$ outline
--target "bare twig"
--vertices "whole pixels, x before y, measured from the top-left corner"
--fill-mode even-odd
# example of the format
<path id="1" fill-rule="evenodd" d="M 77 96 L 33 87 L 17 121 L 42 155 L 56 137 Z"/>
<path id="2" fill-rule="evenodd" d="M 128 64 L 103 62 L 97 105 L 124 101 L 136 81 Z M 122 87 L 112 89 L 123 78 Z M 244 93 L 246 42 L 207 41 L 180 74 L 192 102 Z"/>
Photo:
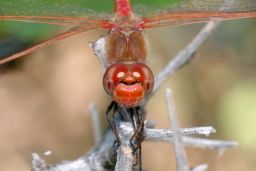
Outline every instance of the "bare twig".
<path id="1" fill-rule="evenodd" d="M 184 48 L 171 60 L 169 62 L 166 66 L 166 67 L 162 69 L 160 73 L 157 75 L 153 92 L 149 97 L 153 96 L 155 92 L 159 89 L 163 82 L 171 75 L 191 60 L 194 56 L 196 52 L 199 48 L 204 42 L 213 32 L 219 25 L 221 22 L 217 20 L 212 20 L 206 24 L 191 42 Z M 235 1 L 236 0 L 225 0 L 223 5 L 224 6 L 220 7 L 220 11 L 225 9 L 226 8 L 231 6 Z"/>
<path id="2" fill-rule="evenodd" d="M 120 126 L 120 130 L 119 134 L 121 141 L 122 139 L 120 146 L 117 151 L 117 160 L 115 168 L 115 171 L 130 171 L 132 170 L 133 162 L 133 154 L 131 145 L 130 140 L 132 137 L 134 131 L 131 123 L 122 122 Z"/>
<path id="3" fill-rule="evenodd" d="M 186 154 L 182 143 L 181 136 L 178 131 L 178 124 L 174 102 L 173 94 L 170 88 L 166 90 L 167 110 L 168 108 L 169 122 L 171 123 L 171 127 L 174 132 L 173 140 L 174 138 L 173 145 L 175 153 L 177 169 L 179 171 L 188 171 L 189 169 L 189 167 L 187 163 Z"/>
<path id="4" fill-rule="evenodd" d="M 98 170 L 102 171 L 106 170 L 112 170 L 113 164 L 114 166 L 113 156 L 115 148 L 113 148 L 114 141 L 115 139 L 112 132 L 109 130 L 105 136 L 102 142 L 99 147 L 94 149 L 87 154 L 73 161 L 67 161 L 54 165 L 47 164 L 45 161 L 36 154 L 32 154 L 32 171 L 85 171 Z M 235 142 L 231 141 L 207 140 L 208 139 L 196 138 L 182 136 L 182 144 L 194 147 L 203 148 L 218 150 L 224 150 L 233 147 L 237 145 Z M 171 129 L 151 129 L 145 128 L 145 139 L 152 141 L 161 141 L 169 143 L 173 143 L 173 138 L 175 134 Z M 130 151 L 130 144 L 125 144 L 120 146 L 127 147 L 129 148 L 119 148 L 117 162 L 116 171 L 124 161 L 127 161 L 126 166 L 122 167 L 130 168 L 132 161 L 132 157 Z M 194 128 L 186 128 L 177 130 L 180 135 L 208 135 L 215 132 L 215 129 L 211 127 L 198 127 Z M 121 123 L 121 128 L 120 135 L 124 134 L 125 138 L 128 140 L 133 133 L 133 127 L 126 123 Z M 127 156 L 122 155 L 126 154 Z"/>
<path id="5" fill-rule="evenodd" d="M 167 78 L 191 60 L 198 49 L 203 43 L 212 33 L 216 27 L 217 27 L 219 22 L 211 21 L 210 22 L 203 27 L 203 28 L 193 40 L 183 49 L 168 63 L 164 69 L 162 69 L 160 73 L 156 76 L 154 89 L 152 94 L 151 94 L 149 98 L 154 95 L 154 94 L 160 87 Z"/>
<path id="6" fill-rule="evenodd" d="M 90 112 L 91 116 L 92 126 L 93 134 L 94 136 L 95 146 L 98 146 L 100 143 L 102 139 L 102 134 L 101 132 L 102 128 L 101 130 L 100 116 L 97 110 L 97 108 L 95 104 L 93 102 L 89 107 Z"/>
<path id="7" fill-rule="evenodd" d="M 190 146 L 200 148 L 204 148 L 216 150 L 222 152 L 227 149 L 229 148 L 233 148 L 239 145 L 238 144 L 236 141 L 231 141 L 213 140 L 205 139 L 201 138 L 197 138 L 184 136 L 182 138 L 182 142 L 187 145 Z"/>
<path id="8" fill-rule="evenodd" d="M 169 138 L 173 137 L 174 133 L 172 129 L 149 129 L 145 128 L 144 135 L 145 133 L 145 139 L 147 140 L 162 141 L 169 140 Z M 208 136 L 208 135 L 216 132 L 216 130 L 212 127 L 196 127 L 192 128 L 181 128 L 176 131 L 181 135 L 204 135 Z"/>
<path id="9" fill-rule="evenodd" d="M 173 143 L 175 154 L 177 167 L 178 171 L 190 171 L 188 170 L 195 171 L 202 171 L 207 169 L 207 165 L 201 165 L 191 169 L 187 163 L 185 150 L 183 144 L 192 145 L 197 146 L 201 148 L 209 148 L 217 150 L 221 152 L 221 153 L 227 148 L 231 147 L 235 147 L 238 143 L 230 141 L 225 141 L 209 140 L 200 138 L 182 137 L 178 130 L 178 119 L 177 119 L 175 107 L 174 102 L 173 93 L 171 89 L 167 89 L 166 92 L 167 105 L 169 117 L 172 128 L 174 132 L 173 139 Z"/>
<path id="10" fill-rule="evenodd" d="M 212 149 L 217 150 L 221 150 L 236 147 L 237 143 L 233 141 L 228 141 L 212 140 L 200 138 L 189 137 L 183 135 L 204 135 L 208 136 L 211 133 L 213 133 L 216 131 L 210 131 L 209 133 L 209 128 L 212 128 L 210 127 L 197 127 L 195 128 L 188 128 L 178 129 L 178 133 L 182 136 L 181 139 L 183 144 L 186 145 L 193 147 L 202 148 Z M 151 141 L 161 141 L 171 143 L 173 143 L 173 137 L 175 133 L 170 129 L 147 129 L 146 127 L 145 132 L 145 139 Z"/>
<path id="11" fill-rule="evenodd" d="M 113 170 L 114 164 L 113 160 L 114 148 L 113 150 L 114 137 L 111 131 L 108 131 L 104 138 L 104 139 L 99 147 L 94 149 L 84 156 L 72 161 L 65 161 L 54 165 L 48 164 L 41 158 L 36 153 L 32 154 L 32 171 L 90 171 L 94 170 L 103 171 Z"/>

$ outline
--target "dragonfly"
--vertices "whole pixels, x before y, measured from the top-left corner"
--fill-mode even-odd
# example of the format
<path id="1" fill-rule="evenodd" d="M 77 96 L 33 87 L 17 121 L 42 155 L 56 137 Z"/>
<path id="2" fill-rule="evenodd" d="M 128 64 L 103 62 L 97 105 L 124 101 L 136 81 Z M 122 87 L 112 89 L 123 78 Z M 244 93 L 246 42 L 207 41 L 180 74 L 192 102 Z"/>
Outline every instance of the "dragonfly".
<path id="1" fill-rule="evenodd" d="M 160 10 L 150 11 L 133 8 L 132 3 L 128 0 L 114 0 L 114 11 L 112 15 L 98 15 L 90 14 L 90 11 L 84 9 L 79 6 L 72 6 L 69 8 L 64 8 L 60 5 L 56 3 L 45 3 L 41 0 L 20 0 L 19 3 L 23 4 L 21 8 L 11 1 L 2 3 L 0 7 L 0 20 L 20 22 L 26 22 L 62 26 L 69 29 L 29 48 L 0 60 L 1 65 L 28 55 L 59 41 L 78 34 L 92 30 L 99 29 L 106 29 L 108 32 L 104 39 L 100 39 L 94 44 L 96 47 L 98 41 L 104 41 L 104 46 L 99 50 L 103 53 L 104 59 L 105 73 L 103 77 L 103 86 L 105 90 L 113 99 L 106 112 L 107 119 L 116 137 L 117 145 L 121 142 L 115 120 L 115 113 L 119 113 L 122 120 L 128 120 L 132 122 L 135 131 L 131 139 L 131 143 L 134 147 L 134 151 L 140 151 L 145 118 L 144 110 L 141 104 L 152 91 L 154 86 L 154 77 L 153 73 L 146 63 L 148 54 L 148 50 L 145 40 L 144 30 L 167 26 L 190 25 L 190 24 L 203 23 L 214 20 L 217 21 L 256 17 L 256 0 L 171 0 L 170 4 Z M 38 11 L 29 9 L 34 6 L 39 7 Z"/>

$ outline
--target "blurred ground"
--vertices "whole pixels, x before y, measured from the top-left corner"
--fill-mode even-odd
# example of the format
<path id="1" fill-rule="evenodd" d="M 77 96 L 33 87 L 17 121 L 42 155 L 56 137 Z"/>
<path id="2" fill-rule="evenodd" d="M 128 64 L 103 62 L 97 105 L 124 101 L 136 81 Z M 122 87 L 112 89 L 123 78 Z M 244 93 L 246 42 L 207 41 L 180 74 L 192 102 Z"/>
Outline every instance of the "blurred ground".
<path id="1" fill-rule="evenodd" d="M 8 171 L 21 171 L 30 170 L 31 153 L 36 152 L 42 155 L 44 151 L 51 150 L 54 154 L 44 157 L 50 162 L 75 159 L 88 151 L 93 145 L 91 125 L 88 107 L 90 103 L 95 102 L 102 114 L 102 123 L 106 126 L 104 115 L 105 110 L 111 100 L 104 91 L 102 87 L 102 71 L 99 63 L 88 46 L 88 41 L 95 41 L 102 32 L 96 31 L 73 37 L 51 46 L 19 61 L 18 67 L 5 69 L 0 74 L 0 160 L 1 170 Z M 255 47 L 256 41 L 256 23 L 252 20 L 246 21 L 231 21 L 221 25 L 200 49 L 193 61 L 175 74 L 166 82 L 160 92 L 153 97 L 147 107 L 148 115 L 147 119 L 155 121 L 157 128 L 169 128 L 166 112 L 164 91 L 167 86 L 173 88 L 181 127 L 206 126 L 211 125 L 217 129 L 217 134 L 210 137 L 216 139 L 235 140 L 240 143 L 239 148 L 227 151 L 221 156 L 215 151 L 187 148 L 188 156 L 191 165 L 195 165 L 208 162 L 210 171 L 224 171 L 228 170 L 237 171 L 244 170 L 249 171 L 255 170 L 256 166 L 255 148 L 256 136 L 255 129 L 256 113 L 256 51 Z M 194 37 L 200 28 L 200 26 L 180 27 L 155 29 L 147 32 L 151 48 L 148 62 L 155 74 L 181 49 Z M 143 162 L 146 170 L 159 171 L 176 169 L 171 145 L 159 143 L 145 142 L 143 146 Z"/>

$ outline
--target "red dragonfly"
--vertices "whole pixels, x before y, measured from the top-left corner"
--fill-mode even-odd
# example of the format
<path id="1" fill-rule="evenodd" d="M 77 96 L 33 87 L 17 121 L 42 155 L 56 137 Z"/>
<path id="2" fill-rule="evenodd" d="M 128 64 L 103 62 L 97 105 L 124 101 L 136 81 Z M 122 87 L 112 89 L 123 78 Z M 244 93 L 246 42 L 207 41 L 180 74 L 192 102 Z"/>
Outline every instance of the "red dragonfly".
<path id="1" fill-rule="evenodd" d="M 114 100 L 119 104 L 128 107 L 138 106 L 143 99 L 145 95 L 149 94 L 152 90 L 153 84 L 153 76 L 151 71 L 145 64 L 147 53 L 143 32 L 143 30 L 162 26 L 173 25 L 183 25 L 206 22 L 212 20 L 222 20 L 244 18 L 256 17 L 256 0 L 176 0 L 175 4 L 154 14 L 139 17 L 133 12 L 131 4 L 129 0 L 115 0 L 114 14 L 112 18 L 92 17 L 47 16 L 47 15 L 34 16 L 22 15 L 8 15 L 16 10 L 25 15 L 27 11 L 20 11 L 20 9 L 15 9 L 15 5 L 10 2 L 1 4 L 0 9 L 0 20 L 40 23 L 62 26 L 71 26 L 72 28 L 65 32 L 57 35 L 49 39 L 20 52 L 0 60 L 0 65 L 16 59 L 20 58 L 56 42 L 71 36 L 87 31 L 101 28 L 108 29 L 109 33 L 106 37 L 106 65 L 108 68 L 104 77 L 104 87 L 107 93 L 113 96 Z M 40 0 L 22 0 L 25 2 L 19 1 L 20 4 L 28 5 L 40 3 Z"/>
<path id="2" fill-rule="evenodd" d="M 63 39 L 91 30 L 103 28 L 109 30 L 108 34 L 104 38 L 105 45 L 104 47 L 105 65 L 107 68 L 104 75 L 103 84 L 105 90 L 114 100 L 109 107 L 107 111 L 107 117 L 111 112 L 127 113 L 131 113 L 131 117 L 136 131 L 132 139 L 139 147 L 141 142 L 135 137 L 143 130 L 143 112 L 140 105 L 146 96 L 151 93 L 154 85 L 154 79 L 153 74 L 149 67 L 145 64 L 147 55 L 147 45 L 146 47 L 143 30 L 162 26 L 175 25 L 184 25 L 207 22 L 211 20 L 223 20 L 256 17 L 256 0 L 176 0 L 171 6 L 167 7 L 162 10 L 152 14 L 139 16 L 133 11 L 131 4 L 129 0 L 115 0 L 114 13 L 112 17 L 99 17 L 95 16 L 81 17 L 77 17 L 62 15 L 25 15 L 30 13 L 17 8 L 10 2 L 2 3 L 0 7 L 0 20 L 27 22 L 56 25 L 61 26 L 67 26 L 72 27 L 67 31 L 55 36 L 18 53 L 12 55 L 0 60 L 0 65 L 16 59 L 20 58 Z M 44 2 L 39 0 L 21 0 L 18 2 L 24 6 Z M 118 142 L 120 142 L 115 125 L 108 116 L 108 120 L 116 136 Z M 22 14 L 14 15 L 16 10 Z M 126 109 L 126 112 L 121 111 Z"/>

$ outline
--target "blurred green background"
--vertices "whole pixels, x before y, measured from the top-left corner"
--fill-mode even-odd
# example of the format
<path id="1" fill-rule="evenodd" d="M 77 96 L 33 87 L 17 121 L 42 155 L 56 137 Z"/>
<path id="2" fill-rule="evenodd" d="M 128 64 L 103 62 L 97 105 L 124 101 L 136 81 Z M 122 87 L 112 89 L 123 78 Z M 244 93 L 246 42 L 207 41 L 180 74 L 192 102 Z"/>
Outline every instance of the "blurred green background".
<path id="1" fill-rule="evenodd" d="M 31 153 L 36 152 L 42 155 L 46 150 L 51 150 L 54 154 L 44 157 L 48 161 L 54 163 L 63 160 L 72 160 L 87 152 L 94 144 L 92 134 L 90 116 L 88 108 L 92 101 L 96 103 L 102 116 L 103 130 L 107 126 L 104 114 L 111 99 L 104 91 L 102 85 L 103 72 L 97 59 L 93 54 L 92 50 L 88 47 L 88 42 L 95 41 L 101 35 L 107 34 L 105 30 L 97 30 L 72 37 L 50 46 L 18 61 L 15 65 L 8 67 L 2 66 L 0 76 L 0 158 L 1 170 L 9 171 L 16 170 L 22 171 L 30 169 Z M 169 127 L 165 98 L 165 88 L 170 87 L 174 92 L 181 127 L 207 126 L 211 125 L 217 129 L 217 133 L 209 138 L 228 140 L 236 140 L 241 145 L 235 149 L 229 150 L 220 156 L 218 152 L 207 150 L 187 148 L 189 162 L 193 166 L 203 163 L 209 163 L 209 170 L 227 171 L 226 170 L 238 171 L 242 170 L 251 171 L 256 169 L 256 125 L 256 76 L 256 19 L 243 19 L 223 22 L 198 51 L 195 57 L 190 63 L 180 70 L 165 83 L 162 88 L 150 101 L 147 107 L 148 114 L 147 119 L 155 121 L 157 128 L 165 128 Z M 164 67 L 166 63 L 180 51 L 199 31 L 204 24 L 187 26 L 158 28 L 146 31 L 149 45 L 149 56 L 148 63 L 156 74 Z M 0 44 L 9 37 L 13 37 L 20 41 L 32 44 L 64 30 L 63 28 L 41 24 L 22 23 L 5 21 L 0 21 Z M 91 9 L 108 13 L 112 10 L 113 2 L 109 0 L 66 1 L 34 1 L 28 5 L 11 1 L 0 0 L 0 14 L 4 14 L 1 5 L 7 2 L 20 9 L 19 14 L 24 11 L 28 14 L 53 11 L 42 8 L 33 8 L 40 2 L 50 7 L 52 4 L 63 3 L 63 7 L 57 12 L 61 14 L 63 9 L 69 9 L 74 6 L 78 6 L 84 12 L 89 14 Z M 144 142 L 143 147 L 143 165 L 146 170 L 175 170 L 175 161 L 171 145 L 167 144 L 151 142 Z M 135 3 L 143 4 L 149 9 L 160 9 L 173 1 L 163 0 L 159 1 L 139 0 Z M 65 14 L 77 14 L 67 10 Z"/>

